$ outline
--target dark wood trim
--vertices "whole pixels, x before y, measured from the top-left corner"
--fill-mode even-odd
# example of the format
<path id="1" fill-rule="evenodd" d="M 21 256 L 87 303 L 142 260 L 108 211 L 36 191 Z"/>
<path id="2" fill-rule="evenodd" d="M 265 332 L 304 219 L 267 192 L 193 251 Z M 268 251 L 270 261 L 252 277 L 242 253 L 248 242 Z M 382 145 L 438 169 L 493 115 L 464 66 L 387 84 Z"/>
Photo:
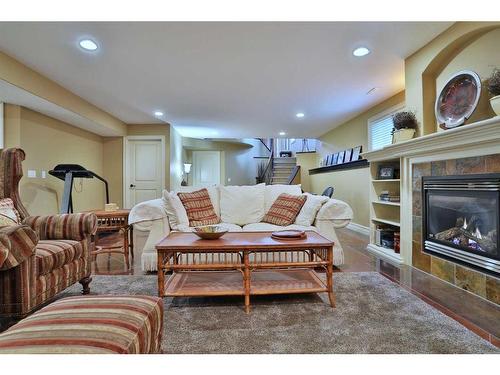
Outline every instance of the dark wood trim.
<path id="1" fill-rule="evenodd" d="M 369 162 L 365 159 L 360 159 L 362 160 L 353 161 L 341 164 L 319 167 L 320 168 L 309 169 L 309 175 L 313 175 L 316 174 L 334 172 L 334 171 L 343 170 L 354 169 L 365 168 L 369 166 Z"/>

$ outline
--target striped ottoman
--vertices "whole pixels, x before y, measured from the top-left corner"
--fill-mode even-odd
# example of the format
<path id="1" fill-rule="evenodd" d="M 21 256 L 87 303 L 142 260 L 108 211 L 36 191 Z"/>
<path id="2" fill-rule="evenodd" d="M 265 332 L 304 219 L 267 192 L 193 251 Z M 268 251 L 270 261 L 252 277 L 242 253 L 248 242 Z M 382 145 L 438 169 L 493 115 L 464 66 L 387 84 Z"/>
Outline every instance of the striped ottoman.
<path id="1" fill-rule="evenodd" d="M 157 353 L 161 351 L 161 342 L 163 323 L 163 302 L 161 298 L 150 296 L 111 296 L 85 296 L 64 298 L 53 303 L 24 319 L 0 335 L 0 354 L 13 353 L 91 354 L 120 353 Z"/>

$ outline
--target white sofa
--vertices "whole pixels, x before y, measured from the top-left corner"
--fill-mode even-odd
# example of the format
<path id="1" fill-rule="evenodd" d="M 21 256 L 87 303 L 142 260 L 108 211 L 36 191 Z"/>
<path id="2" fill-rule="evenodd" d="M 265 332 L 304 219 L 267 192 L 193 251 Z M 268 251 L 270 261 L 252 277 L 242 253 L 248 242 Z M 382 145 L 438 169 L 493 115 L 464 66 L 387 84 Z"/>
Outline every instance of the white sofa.
<path id="1" fill-rule="evenodd" d="M 301 225 L 296 222 L 304 224 L 303 215 L 292 225 L 285 227 L 281 227 L 260 221 L 274 201 L 282 193 L 298 195 L 302 194 L 300 185 L 261 185 L 251 186 L 217 186 L 207 187 L 216 213 L 222 219 L 220 225 L 232 232 L 247 231 L 272 231 L 286 229 L 299 229 L 316 231 L 334 242 L 334 265 L 338 266 L 343 264 L 344 260 L 343 250 L 334 229 L 344 227 L 352 220 L 353 212 L 349 205 L 342 201 L 335 199 L 322 198 L 324 202 L 317 212 L 309 213 L 310 225 Z M 172 220 L 169 220 L 165 198 L 161 198 L 140 203 L 132 208 L 129 218 L 129 224 L 133 225 L 135 230 L 146 232 L 147 238 L 142 253 L 141 263 L 143 271 L 156 271 L 157 255 L 154 245 L 171 232 Z M 177 231 L 191 231 L 194 229 L 186 225 L 174 225 Z M 198 191 L 201 187 L 182 187 L 179 191 Z M 315 199 L 308 196 L 308 200 L 302 210 L 306 210 L 307 203 Z M 255 190 L 260 192 L 255 196 Z M 169 193 L 164 190 L 164 196 Z"/>

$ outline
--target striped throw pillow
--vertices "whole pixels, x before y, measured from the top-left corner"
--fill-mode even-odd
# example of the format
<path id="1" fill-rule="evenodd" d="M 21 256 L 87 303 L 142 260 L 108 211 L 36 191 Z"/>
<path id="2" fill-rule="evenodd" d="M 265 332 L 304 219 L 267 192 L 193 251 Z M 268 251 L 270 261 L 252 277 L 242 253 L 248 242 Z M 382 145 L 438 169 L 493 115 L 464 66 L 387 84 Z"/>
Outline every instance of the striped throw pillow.
<path id="1" fill-rule="evenodd" d="M 180 192 L 177 194 L 185 209 L 189 220 L 189 226 L 193 227 L 197 226 L 210 225 L 216 224 L 220 222 L 220 218 L 216 214 L 207 189 L 203 188 L 204 189 L 188 193 L 184 193 Z"/>
<path id="2" fill-rule="evenodd" d="M 268 223 L 280 226 L 287 226 L 293 224 L 302 207 L 306 201 L 307 197 L 304 195 L 293 195 L 282 193 L 278 197 L 272 205 L 269 210 L 264 217 L 262 221 Z"/>

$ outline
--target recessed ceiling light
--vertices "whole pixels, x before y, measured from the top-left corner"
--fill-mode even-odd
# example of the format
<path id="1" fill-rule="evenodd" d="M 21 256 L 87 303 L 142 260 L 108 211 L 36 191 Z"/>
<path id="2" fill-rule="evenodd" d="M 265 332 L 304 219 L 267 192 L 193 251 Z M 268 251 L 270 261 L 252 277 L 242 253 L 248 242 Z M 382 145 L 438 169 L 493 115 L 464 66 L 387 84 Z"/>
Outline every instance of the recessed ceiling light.
<path id="1" fill-rule="evenodd" d="M 154 114 L 156 117 L 160 117 L 164 115 L 164 113 L 160 111 L 155 111 Z"/>
<path id="2" fill-rule="evenodd" d="M 286 133 L 282 131 L 278 133 L 280 134 L 278 135 L 282 136 L 286 135 Z"/>
<path id="3" fill-rule="evenodd" d="M 298 118 L 302 118 L 306 115 L 304 113 L 300 112 L 296 114 L 296 117 Z"/>
<path id="4" fill-rule="evenodd" d="M 359 57 L 361 57 L 369 54 L 370 52 L 370 50 L 368 48 L 364 47 L 360 47 L 358 48 L 357 48 L 352 52 L 354 56 Z"/>
<path id="5" fill-rule="evenodd" d="M 79 42 L 80 47 L 88 51 L 94 51 L 98 49 L 98 45 L 93 40 L 89 39 L 84 39 Z"/>

